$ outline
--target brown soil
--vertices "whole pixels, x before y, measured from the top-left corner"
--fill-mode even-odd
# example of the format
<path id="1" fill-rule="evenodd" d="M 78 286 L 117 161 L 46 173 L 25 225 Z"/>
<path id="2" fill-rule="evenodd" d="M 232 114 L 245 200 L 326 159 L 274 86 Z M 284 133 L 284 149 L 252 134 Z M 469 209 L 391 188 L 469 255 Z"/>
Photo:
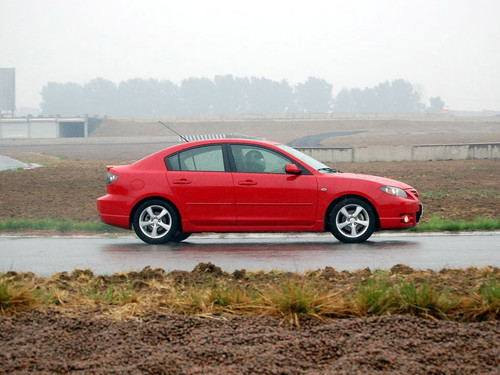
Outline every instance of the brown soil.
<path id="1" fill-rule="evenodd" d="M 322 325 L 310 324 L 299 329 L 279 325 L 277 320 L 263 317 L 205 318 L 164 313 L 153 313 L 139 321 L 119 321 L 87 315 L 70 316 L 54 311 L 39 311 L 9 319 L 0 317 L 0 374 L 52 373 L 119 374 L 129 373 L 166 374 L 362 374 L 378 373 L 413 374 L 492 374 L 500 372 L 500 321 L 468 324 L 428 320 L 406 316 L 390 316 L 362 319 L 336 320 Z"/>
<path id="2" fill-rule="evenodd" d="M 29 218 L 34 219 L 55 218 L 64 220 L 85 221 L 99 221 L 95 204 L 96 198 L 106 193 L 105 179 L 106 175 L 105 165 L 127 163 L 131 161 L 76 160 L 31 153 L 12 153 L 8 155 L 26 162 L 46 164 L 46 167 L 29 170 L 1 172 L 0 189 L 2 193 L 0 201 L 0 220 Z M 373 174 L 392 178 L 406 182 L 418 189 L 424 205 L 424 221 L 436 214 L 444 218 L 472 220 L 477 217 L 500 218 L 500 189 L 497 184 L 500 177 L 500 160 L 464 160 L 461 161 L 403 162 L 342 163 L 334 166 L 344 171 Z"/>

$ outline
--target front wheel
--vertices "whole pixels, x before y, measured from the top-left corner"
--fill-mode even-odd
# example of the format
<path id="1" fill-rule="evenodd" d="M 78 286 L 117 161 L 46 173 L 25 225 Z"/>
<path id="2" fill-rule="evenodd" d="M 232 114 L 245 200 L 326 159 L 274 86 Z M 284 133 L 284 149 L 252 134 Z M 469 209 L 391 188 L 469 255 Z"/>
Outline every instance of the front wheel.
<path id="1" fill-rule="evenodd" d="M 357 198 L 348 198 L 337 203 L 334 207 L 330 215 L 330 223 L 332 234 L 340 241 L 346 243 L 358 243 L 366 241 L 373 233 L 375 228 L 375 216 L 372 208 L 369 204 L 362 200 Z"/>
<path id="2" fill-rule="evenodd" d="M 133 218 L 133 223 L 134 231 L 141 240 L 149 244 L 162 244 L 168 242 L 177 232 L 179 220 L 176 212 L 170 204 L 160 200 L 152 200 L 142 203 L 137 209 Z"/>

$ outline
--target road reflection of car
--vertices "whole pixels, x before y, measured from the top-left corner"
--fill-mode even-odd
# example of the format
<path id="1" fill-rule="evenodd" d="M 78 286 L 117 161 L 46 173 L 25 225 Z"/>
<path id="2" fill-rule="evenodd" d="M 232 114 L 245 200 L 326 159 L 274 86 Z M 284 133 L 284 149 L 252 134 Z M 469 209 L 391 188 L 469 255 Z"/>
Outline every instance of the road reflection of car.
<path id="1" fill-rule="evenodd" d="M 422 210 L 417 191 L 405 183 L 381 177 L 340 172 L 288 146 L 272 142 L 237 139 L 221 139 L 183 143 L 153 154 L 131 165 L 108 166 L 107 194 L 97 199 L 97 206 L 102 220 L 111 225 L 134 230 L 144 242 L 152 244 L 183 241 L 193 232 L 320 232 L 331 231 L 338 240 L 349 243 L 366 241 L 376 230 L 411 228 L 419 222 Z"/>

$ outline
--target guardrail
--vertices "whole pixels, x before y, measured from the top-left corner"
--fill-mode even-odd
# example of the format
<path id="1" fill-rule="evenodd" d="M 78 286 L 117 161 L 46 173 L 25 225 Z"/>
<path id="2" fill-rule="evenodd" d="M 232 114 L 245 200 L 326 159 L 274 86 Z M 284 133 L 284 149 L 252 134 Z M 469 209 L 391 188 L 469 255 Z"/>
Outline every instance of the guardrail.
<path id="1" fill-rule="evenodd" d="M 332 148 L 316 147 L 295 147 L 299 150 L 312 157 L 325 163 L 346 162 L 398 161 L 427 161 L 450 160 L 485 159 L 500 159 L 500 143 L 482 143 L 478 144 L 457 144 L 435 145 L 392 146 L 343 147 Z"/>

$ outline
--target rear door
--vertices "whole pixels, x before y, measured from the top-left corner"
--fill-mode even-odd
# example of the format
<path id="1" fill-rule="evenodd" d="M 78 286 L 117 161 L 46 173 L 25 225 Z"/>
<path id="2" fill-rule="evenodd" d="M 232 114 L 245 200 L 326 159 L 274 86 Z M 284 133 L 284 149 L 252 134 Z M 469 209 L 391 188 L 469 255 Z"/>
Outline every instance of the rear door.
<path id="1" fill-rule="evenodd" d="M 234 189 L 232 175 L 228 170 L 224 158 L 223 146 L 219 144 L 194 147 L 170 156 L 166 160 L 168 170 L 167 175 L 168 182 L 178 202 L 182 218 L 197 226 L 234 226 L 236 221 L 234 198 Z"/>
<path id="2" fill-rule="evenodd" d="M 230 151 L 234 164 L 233 178 L 234 182 L 236 214 L 238 226 L 250 226 L 264 230 L 266 226 L 271 230 L 285 229 L 289 227 L 307 227 L 315 224 L 317 205 L 317 184 L 316 177 L 304 169 L 300 175 L 286 174 L 285 169 L 286 165 L 295 161 L 277 151 L 263 147 L 245 144 L 231 144 Z"/>

